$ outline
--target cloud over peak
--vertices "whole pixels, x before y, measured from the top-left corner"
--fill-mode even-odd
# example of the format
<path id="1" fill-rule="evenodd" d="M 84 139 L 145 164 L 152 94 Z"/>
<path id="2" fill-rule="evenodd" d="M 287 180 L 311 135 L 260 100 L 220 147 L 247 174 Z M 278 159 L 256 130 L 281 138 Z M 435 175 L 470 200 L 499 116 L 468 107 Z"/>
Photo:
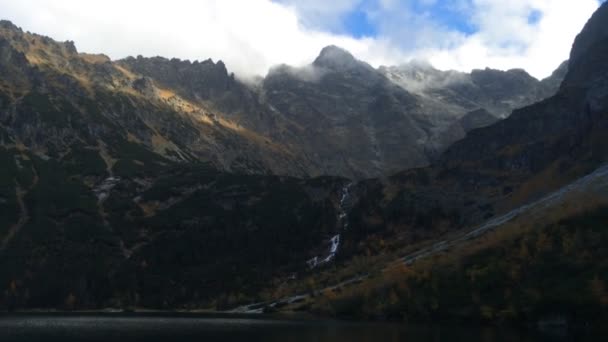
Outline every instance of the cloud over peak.
<path id="1" fill-rule="evenodd" d="M 575 36 L 599 4 L 598 0 L 450 0 L 446 1 L 426 0 L 203 0 L 151 0 L 147 1 L 127 0 L 86 1 L 75 0 L 0 0 L 0 9 L 2 16 L 27 30 L 47 35 L 59 40 L 75 40 L 80 51 L 109 54 L 114 60 L 132 55 L 176 57 L 189 60 L 211 58 L 224 61 L 229 69 L 241 76 L 264 75 L 274 65 L 285 63 L 298 66 L 311 63 L 324 46 L 333 45 L 343 47 L 357 57 L 375 66 L 405 63 L 412 58 L 427 59 L 438 68 L 468 71 L 474 68 L 490 67 L 499 69 L 524 68 L 538 78 L 546 77 L 567 57 Z"/>

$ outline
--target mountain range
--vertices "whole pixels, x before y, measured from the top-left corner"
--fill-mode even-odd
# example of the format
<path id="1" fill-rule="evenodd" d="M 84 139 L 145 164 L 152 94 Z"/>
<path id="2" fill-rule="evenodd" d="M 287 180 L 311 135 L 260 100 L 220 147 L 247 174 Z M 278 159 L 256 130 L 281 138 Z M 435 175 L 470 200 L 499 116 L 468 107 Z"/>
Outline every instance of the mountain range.
<path id="1" fill-rule="evenodd" d="M 57 128 L 43 116 L 30 117 L 5 111 L 2 124 L 14 138 L 35 149 L 62 153 L 78 140 L 97 149 L 99 145 L 114 146 L 116 139 L 136 144 L 164 158 L 179 162 L 196 160 L 210 163 L 219 170 L 253 174 L 273 174 L 310 177 L 332 175 L 359 179 L 387 175 L 407 168 L 425 166 L 453 142 L 463 138 L 468 130 L 492 123 L 507 116 L 513 109 L 534 103 L 555 93 L 566 69 L 565 64 L 548 80 L 538 81 L 523 71 L 476 70 L 469 74 L 439 71 L 416 62 L 400 67 L 375 69 L 336 46 L 326 47 L 311 65 L 299 68 L 284 66 L 274 67 L 264 79 L 246 83 L 229 74 L 224 63 L 209 61 L 197 62 L 139 57 L 113 61 L 102 55 L 79 54 L 72 42 L 58 43 L 49 38 L 24 32 L 9 22 L 1 24 L 4 75 L 5 105 L 14 104 L 14 112 L 37 101 L 63 101 L 52 105 L 57 109 L 70 106 L 65 118 L 72 126 Z M 69 142 L 62 136 L 68 129 L 73 136 Z"/>
<path id="2" fill-rule="evenodd" d="M 424 244 L 445 242 L 447 237 L 524 208 L 601 167 L 608 159 L 608 145 L 604 139 L 608 126 L 608 5 L 602 5 L 575 40 L 570 58 L 547 79 L 537 80 L 522 70 L 475 70 L 470 73 L 437 70 L 422 61 L 375 69 L 335 45 L 325 48 L 310 66 L 276 66 L 263 79 L 243 81 L 229 73 L 222 62 L 135 57 L 112 62 L 107 56 L 78 53 L 73 42 L 60 42 L 24 31 L 7 21 L 0 22 L 0 161 L 0 287 L 6 286 L 0 309 L 58 308 L 62 309 L 147 308 L 171 310 L 228 309 L 240 304 L 273 300 L 300 291 L 312 292 L 351 279 L 361 280 L 374 271 L 367 259 L 380 264 Z M 576 279 L 608 281 L 605 263 L 586 263 Z M 338 314 L 335 298 L 325 297 L 298 309 Z M 425 311 L 446 314 L 454 307 L 424 302 Z M 594 245 L 580 247 L 601 256 L 603 249 Z M 605 192 L 597 190 L 592 197 L 605 202 Z M 482 317 L 486 306 L 473 303 Z M 326 299 L 330 309 L 316 307 Z M 355 267 L 356 279 L 345 274 Z"/>

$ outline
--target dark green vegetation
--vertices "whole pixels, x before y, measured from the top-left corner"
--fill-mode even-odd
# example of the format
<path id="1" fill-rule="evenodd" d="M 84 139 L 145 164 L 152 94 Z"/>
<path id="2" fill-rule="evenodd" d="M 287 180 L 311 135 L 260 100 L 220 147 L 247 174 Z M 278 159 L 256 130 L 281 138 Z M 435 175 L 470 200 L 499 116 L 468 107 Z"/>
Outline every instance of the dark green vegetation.
<path id="1" fill-rule="evenodd" d="M 138 111 L 132 99 L 122 96 L 107 96 L 101 91 L 96 105 L 84 98 L 70 103 L 55 95 L 32 92 L 18 101 L 13 131 L 23 131 L 31 149 L 16 146 L 9 135 L 2 138 L 6 147 L 0 147 L 0 237 L 3 242 L 0 252 L 0 282 L 3 288 L 0 305 L 4 309 L 49 308 L 68 309 L 77 308 L 98 309 L 109 307 L 142 307 L 160 309 L 193 308 L 223 308 L 247 300 L 259 299 L 259 291 L 273 277 L 300 271 L 311 253 L 336 229 L 336 197 L 345 180 L 337 178 L 302 180 L 288 177 L 234 174 L 219 171 L 209 163 L 176 161 L 155 152 L 106 118 L 101 111 Z M 130 114 L 120 118 L 143 130 L 147 124 L 140 116 Z M 159 120 L 170 114 L 165 112 L 155 116 Z M 87 107 L 85 112 L 76 111 L 76 106 Z M 32 134 L 32 123 L 38 125 Z"/>
<path id="2" fill-rule="evenodd" d="M 142 203 L 160 203 L 159 208 L 170 204 L 162 201 L 178 198 L 191 191 L 188 197 L 152 217 L 142 218 L 139 226 L 145 227 L 145 233 L 152 238 L 132 259 L 135 267 L 129 272 L 146 279 L 140 284 L 142 303 L 146 306 L 172 308 L 177 303 L 194 307 L 199 303 L 208 303 L 218 297 L 212 294 L 225 293 L 228 298 L 220 298 L 217 307 L 223 308 L 256 295 L 259 288 L 275 275 L 299 271 L 310 251 L 320 245 L 323 237 L 335 229 L 335 210 L 331 200 L 332 194 L 325 191 L 323 186 L 330 188 L 340 184 L 339 180 L 328 179 L 323 185 L 312 185 L 295 179 L 275 177 L 243 176 L 218 174 L 213 171 L 195 169 L 161 180 L 160 184 L 143 193 Z M 160 299 L 170 304 L 163 304 Z"/>
<path id="3" fill-rule="evenodd" d="M 32 163 L 24 165 L 36 172 L 36 182 L 26 194 L 24 200 L 29 217 L 19 232 L 0 253 L 0 283 L 7 285 L 0 306 L 6 309 L 41 308 L 68 308 L 141 307 L 160 309 L 222 307 L 257 298 L 260 288 L 276 275 L 299 271 L 309 255 L 336 228 L 335 197 L 344 180 L 329 178 L 306 181 L 291 178 L 226 174 L 204 165 L 167 167 L 154 178 L 124 178 L 110 191 L 108 200 L 98 201 L 91 187 L 98 187 L 106 177 L 103 162 L 91 150 L 74 148 L 61 163 L 52 159 L 47 161 L 32 155 Z M 2 216 L 8 222 L 16 223 L 20 210 L 16 205 L 14 179 L 26 177 L 14 171 L 10 174 L 5 171 L 3 176 L 6 192 L 3 210 L 13 215 Z M 12 155 L 5 152 L 6 165 L 15 165 Z M 142 153 L 137 159 L 145 160 L 147 153 Z"/>
<path id="4" fill-rule="evenodd" d="M 16 196 L 15 176 L 16 174 L 15 155 L 8 150 L 0 147 L 0 162 L 3 166 L 0 170 L 0 228 L 0 234 L 6 234 L 9 227 L 17 222 L 19 213 Z"/>
<path id="5" fill-rule="evenodd" d="M 538 227 L 535 223 L 531 228 L 511 227 L 509 233 L 488 238 L 482 245 L 462 248 L 447 255 L 410 267 L 403 265 L 387 270 L 360 286 L 337 293 L 328 293 L 319 300 L 317 310 L 342 317 L 373 318 L 381 317 L 402 320 L 453 319 L 469 320 L 534 321 L 545 318 L 560 318 L 570 322 L 587 323 L 605 319 L 608 306 L 608 227 L 608 207 L 604 206 L 591 211 L 581 213 L 553 224 Z"/>

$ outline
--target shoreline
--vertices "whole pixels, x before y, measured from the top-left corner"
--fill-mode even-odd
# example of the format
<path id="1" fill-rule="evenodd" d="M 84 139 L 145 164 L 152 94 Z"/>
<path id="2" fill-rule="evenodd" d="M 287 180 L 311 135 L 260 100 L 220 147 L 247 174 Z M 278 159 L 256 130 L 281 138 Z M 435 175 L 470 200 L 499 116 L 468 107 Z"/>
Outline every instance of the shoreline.
<path id="1" fill-rule="evenodd" d="M 201 310 L 183 311 L 140 309 L 132 310 L 113 309 L 91 310 L 72 310 L 74 311 L 47 309 L 32 309 L 30 310 L 6 311 L 0 311 L 0 319 L 4 317 L 35 316 L 81 317 L 115 317 L 119 318 L 136 317 L 145 317 L 184 318 L 219 319 L 223 318 L 244 319 L 255 319 L 260 320 L 269 319 L 278 321 L 285 320 L 314 321 L 348 321 L 334 318 L 330 318 L 317 316 L 307 313 L 295 312 L 252 313 L 233 312 L 209 310 Z"/>

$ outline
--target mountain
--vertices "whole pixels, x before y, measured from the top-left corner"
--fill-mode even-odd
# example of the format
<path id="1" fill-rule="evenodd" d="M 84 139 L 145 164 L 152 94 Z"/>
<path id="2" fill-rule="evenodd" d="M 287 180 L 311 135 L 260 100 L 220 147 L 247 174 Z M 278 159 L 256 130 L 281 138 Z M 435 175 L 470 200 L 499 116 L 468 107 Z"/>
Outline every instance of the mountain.
<path id="1" fill-rule="evenodd" d="M 489 69 L 481 70 L 473 70 L 470 74 L 453 71 L 441 71 L 424 62 L 413 61 L 408 64 L 394 67 L 381 67 L 380 71 L 388 78 L 410 92 L 441 102 L 445 106 L 456 112 L 464 113 L 480 109 L 484 109 L 499 118 L 507 117 L 512 110 L 532 104 L 553 95 L 557 90 L 563 78 L 563 66 L 550 77 L 542 81 L 538 81 L 523 70 L 517 69 L 502 71 Z"/>
<path id="2" fill-rule="evenodd" d="M 116 141 L 139 145 L 145 149 L 176 162 L 196 160 L 210 163 L 220 170 L 253 174 L 278 174 L 296 176 L 339 175 L 357 179 L 384 175 L 407 168 L 424 166 L 441 151 L 467 133 L 453 127 L 467 113 L 494 107 L 487 102 L 461 105 L 462 97 L 453 96 L 444 101 L 399 87 L 381 71 L 355 59 L 349 52 L 334 46 L 326 47 L 312 65 L 301 68 L 277 66 L 256 87 L 242 82 L 229 73 L 222 62 L 136 57 L 113 62 L 107 56 L 79 54 L 72 42 L 58 43 L 49 38 L 24 32 L 9 22 L 3 22 L 1 28 L 4 74 L 2 90 L 7 104 L 15 99 L 14 112 L 25 110 L 23 105 L 46 106 L 62 111 L 69 104 L 68 122 L 79 122 L 68 129 L 77 136 L 71 142 L 61 136 L 69 131 L 58 132 L 44 120 L 49 116 L 58 117 L 65 114 L 38 115 L 36 124 L 37 137 L 32 137 L 32 117 L 4 111 L 4 126 L 16 139 L 37 150 L 65 153 L 75 141 L 85 141 L 93 148 L 99 145 L 116 146 Z M 521 82 L 492 82 L 490 75 L 473 86 L 478 93 L 490 92 L 507 93 L 507 89 L 519 89 Z M 509 94 L 500 99 L 502 112 L 493 114 L 500 117 L 519 105 L 537 100 L 543 95 L 536 95 L 522 100 L 520 93 Z M 519 77 L 536 86 L 538 82 L 529 76 Z M 119 151 L 108 151 L 112 158 L 121 160 Z M 60 99 L 65 103 L 48 105 L 55 99 Z M 101 117 L 93 126 L 91 116 Z M 447 85 L 439 90 L 451 91 Z"/>
<path id="3" fill-rule="evenodd" d="M 483 120 L 483 124 L 489 124 L 509 115 L 513 109 L 534 103 L 555 93 L 560 85 L 554 81 L 540 82 L 523 71 L 517 70 L 502 72 L 493 70 L 475 71 L 471 74 L 438 71 L 430 66 L 416 63 L 400 67 L 374 69 L 366 63 L 357 60 L 348 52 L 335 46 L 331 46 L 324 49 L 312 65 L 302 68 L 283 66 L 273 69 L 263 82 L 264 98 L 276 110 L 306 128 L 303 133 L 311 135 L 303 146 L 309 149 L 306 154 L 318 154 L 328 167 L 323 171 L 332 174 L 353 175 L 357 178 L 381 175 L 407 168 L 425 166 L 448 146 L 464 137 L 466 132 L 454 128 L 463 117 L 482 110 L 493 115 L 497 120 Z M 557 73 L 552 77 L 557 80 L 561 74 Z"/>
<path id="4" fill-rule="evenodd" d="M 606 321 L 608 268 L 605 244 L 608 238 L 605 222 L 608 212 L 608 146 L 604 138 L 608 129 L 607 44 L 608 3 L 596 12 L 575 41 L 567 68 L 563 66 L 553 75 L 557 78 L 566 77 L 556 94 L 535 104 L 516 110 L 508 118 L 491 124 L 492 115 L 485 110 L 468 113 L 456 126 L 464 131 L 469 130 L 466 137 L 450 147 L 429 167 L 405 170 L 390 177 L 360 181 L 350 189 L 348 227 L 340 234 L 340 251 L 336 256 L 336 266 L 309 272 L 301 282 L 308 285 L 281 286 L 279 295 L 266 302 L 238 307 L 243 313 L 258 310 L 307 311 L 334 317 L 435 322 L 439 319 L 466 321 L 514 322 L 541 326 L 558 321 L 570 328 L 580 326 L 602 326 Z M 542 83 L 555 83 L 553 76 Z"/>
<path id="5" fill-rule="evenodd" d="M 59 43 L 45 37 L 27 33 L 6 21 L 0 27 L 0 157 L 3 167 L 0 173 L 0 253 L 3 261 L 0 266 L 0 284 L 8 284 L 7 291 L 0 300 L 2 308 L 65 307 L 67 297 L 77 297 L 75 306 L 92 308 L 138 305 L 169 308 L 181 305 L 207 305 L 230 289 L 251 293 L 269 278 L 277 272 L 287 272 L 306 260 L 310 251 L 322 245 L 324 238 L 335 230 L 335 199 L 346 180 L 335 178 L 308 180 L 266 175 L 272 173 L 305 174 L 299 163 L 285 148 L 223 116 L 210 105 L 177 94 L 149 77 L 135 73 L 101 55 L 79 54 L 71 42 Z M 204 63 L 201 69 L 216 76 L 215 82 L 229 81 L 206 94 L 216 98 L 229 84 L 231 78 L 219 63 Z M 187 275 L 175 263 L 189 264 Z M 175 292 L 174 285 L 177 280 L 184 286 Z M 244 281 L 226 284 L 236 276 Z M 245 278 L 253 290 L 244 289 Z M 277 244 L 277 248 L 267 248 L 270 241 Z"/>
<path id="6" fill-rule="evenodd" d="M 154 80 L 133 72 L 101 55 L 79 54 L 72 43 L 58 43 L 46 37 L 25 33 L 10 23 L 4 21 L 0 27 L 1 66 L 3 78 L 0 86 L 3 108 L 0 118 L 4 130 L 15 140 L 34 150 L 51 157 L 63 156 L 75 144 L 84 145 L 100 151 L 107 146 L 109 156 L 122 164 L 122 155 L 128 155 L 134 149 L 143 149 L 159 158 L 179 162 L 195 160 L 212 163 L 216 167 L 227 171 L 257 173 L 285 173 L 299 175 L 306 174 L 292 154 L 267 137 L 247 129 L 226 117 L 217 115 L 215 110 L 201 102 L 194 102 L 175 94 L 173 90 L 158 86 Z M 219 62 L 215 74 L 216 79 L 229 78 Z"/>
<path id="7" fill-rule="evenodd" d="M 68 309 L 139 308 L 175 310 L 227 309 L 246 303 L 272 301 L 294 293 L 313 292 L 346 282 L 371 286 L 364 278 L 384 279 L 384 266 L 426 244 L 445 246 L 461 231 L 524 209 L 607 162 L 608 150 L 604 137 L 607 127 L 606 24 L 608 5 L 602 5 L 575 42 L 565 79 L 554 96 L 517 110 L 504 120 L 498 109 L 537 99 L 518 92 L 525 86 L 531 94 L 549 93 L 566 71 L 562 66 L 551 79 L 536 81 L 522 71 L 479 71 L 461 75 L 467 83 L 421 90 L 409 89 L 338 47 L 327 47 L 311 65 L 300 68 L 277 66 L 256 86 L 247 85 L 229 74 L 222 62 L 197 62 L 138 57 L 112 62 L 106 56 L 79 54 L 71 42 L 61 43 L 25 32 L 5 21 L 0 24 L 0 159 L 5 167 L 0 172 L 0 299 L 1 309 Z M 435 312 L 440 307 L 431 285 L 413 295 Z M 404 168 L 393 175 L 356 181 L 340 177 L 305 177 L 328 172 L 362 178 Z M 417 284 L 446 284 L 465 273 L 450 274 L 453 278 L 430 279 L 421 272 Z M 467 276 L 489 274 L 486 253 Z M 577 244 L 599 256 L 590 232 Z M 445 298 L 475 298 L 475 294 L 445 291 Z M 459 141 L 448 147 L 446 132 Z M 445 94 L 446 98 L 428 95 L 427 90 Z M 429 70 L 439 78 L 451 73 Z"/>
<path id="8" fill-rule="evenodd" d="M 301 68 L 282 66 L 274 67 L 258 86 L 246 85 L 227 73 L 224 65 L 220 63 L 216 66 L 210 60 L 201 63 L 157 58 L 128 58 L 117 63 L 132 72 L 149 78 L 166 89 L 170 89 L 183 98 L 213 108 L 219 117 L 226 118 L 277 143 L 296 158 L 306 174 L 314 176 L 329 174 L 360 178 L 383 174 L 406 167 L 424 165 L 429 162 L 425 151 L 429 135 L 456 119 L 442 113 L 440 109 L 431 113 L 420 108 L 419 100 L 390 82 L 369 65 L 355 59 L 350 53 L 335 46 L 324 48 L 312 65 Z M 274 168 L 272 172 L 294 175 L 292 170 L 278 170 Z"/>
<path id="9" fill-rule="evenodd" d="M 264 97 L 270 105 L 302 128 L 304 154 L 313 155 L 324 162 L 324 173 L 351 175 L 358 178 L 379 174 L 405 166 L 409 167 L 425 165 L 428 161 L 424 149 L 432 131 L 451 119 L 442 113 L 423 112 L 419 99 L 393 84 L 370 66 L 357 60 L 347 52 L 337 47 L 329 47 L 324 49 L 312 65 L 304 68 L 283 66 L 273 69 L 265 79 L 263 85 Z"/>
<path id="10" fill-rule="evenodd" d="M 431 144 L 437 152 L 430 157 L 435 157 L 455 142 L 461 140 L 471 129 L 487 126 L 510 115 L 513 110 L 527 106 L 554 95 L 557 91 L 567 71 L 567 62 L 563 63 L 551 76 L 541 81 L 534 78 L 523 70 L 517 69 L 502 71 L 489 69 L 479 70 L 474 70 L 470 73 L 451 71 L 439 71 L 426 62 L 414 60 L 410 63 L 391 67 L 382 67 L 378 70 L 394 83 L 411 93 L 419 96 L 429 102 L 434 103 L 436 107 L 458 119 L 432 138 Z M 483 119 L 477 121 L 476 125 L 469 127 L 461 127 L 461 120 L 469 121 L 471 115 L 479 117 L 480 113 L 491 114 Z"/>
<path id="11" fill-rule="evenodd" d="M 607 269 L 603 244 L 608 237 L 603 221 L 608 211 L 607 180 L 608 145 L 604 138 L 608 129 L 608 91 L 607 44 L 608 3 L 597 10 L 574 43 L 565 79 L 554 96 L 515 111 L 508 118 L 484 128 L 472 129 L 466 137 L 453 145 L 430 167 L 408 170 L 387 179 L 360 182 L 355 192 L 358 200 L 351 212 L 349 231 L 343 235 L 345 253 L 357 255 L 378 255 L 364 262 L 367 271 L 374 274 L 369 281 L 333 292 L 304 304 L 326 314 L 369 318 L 387 316 L 400 319 L 430 319 L 445 318 L 542 322 L 558 316 L 569 324 L 601 324 L 605 321 Z M 345 263 L 343 273 L 362 274 L 356 268 Z M 324 275 L 313 279 L 338 283 L 335 278 Z"/>

